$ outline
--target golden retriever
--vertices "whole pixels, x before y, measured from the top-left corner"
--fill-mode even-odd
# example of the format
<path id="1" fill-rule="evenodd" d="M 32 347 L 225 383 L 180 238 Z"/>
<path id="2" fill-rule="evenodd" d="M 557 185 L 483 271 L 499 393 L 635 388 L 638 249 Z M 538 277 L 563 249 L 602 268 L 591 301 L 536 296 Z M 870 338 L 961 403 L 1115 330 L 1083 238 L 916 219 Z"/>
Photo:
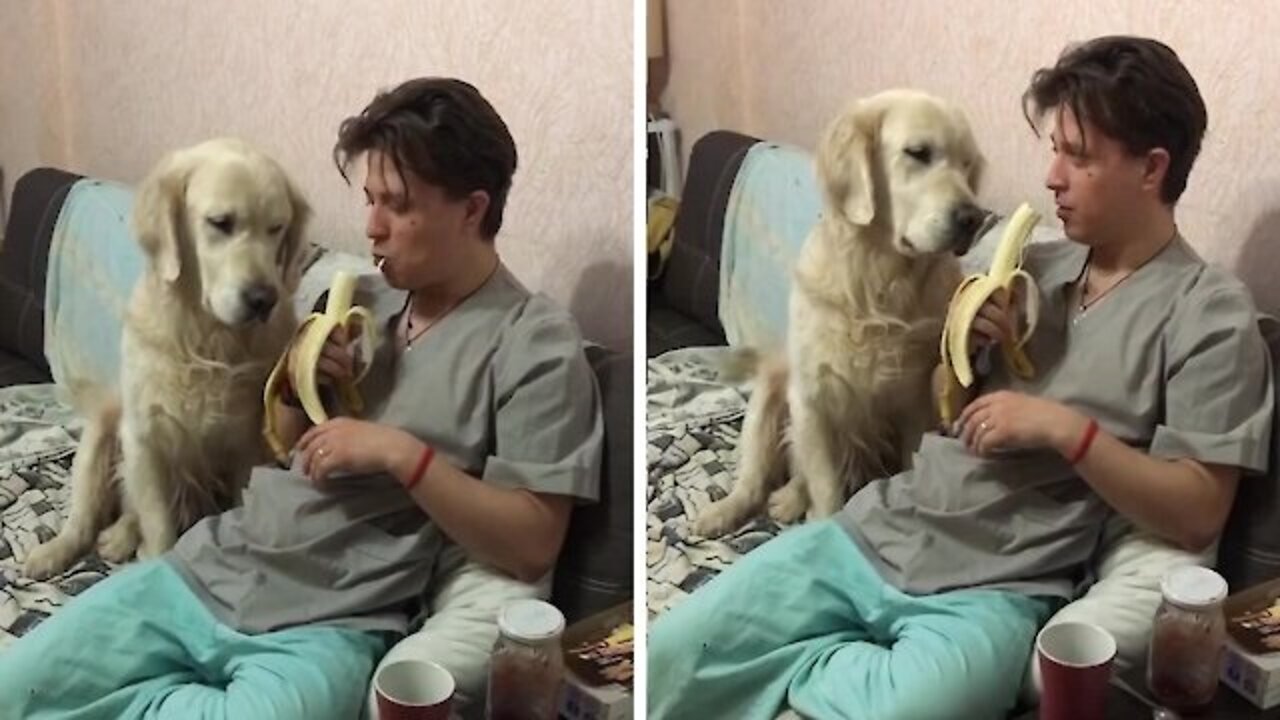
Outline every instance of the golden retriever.
<path id="1" fill-rule="evenodd" d="M 737 527 L 766 504 L 766 493 L 773 489 L 789 464 L 790 480 L 767 497 L 768 512 L 777 522 L 790 523 L 807 516 L 810 520 L 838 512 L 850 493 L 874 477 L 883 477 L 905 465 L 923 433 L 935 425 L 930 376 L 938 361 L 938 344 L 947 306 L 961 275 L 956 255 L 965 252 L 990 214 L 974 203 L 984 161 L 965 117 L 953 104 L 914 90 L 892 90 L 855 102 L 827 128 L 816 152 L 817 173 L 824 193 L 824 213 L 808 236 L 794 267 L 785 358 L 758 356 L 754 390 L 743 423 L 738 479 L 728 496 L 703 510 L 693 529 L 703 537 L 716 537 Z"/>
<path id="2" fill-rule="evenodd" d="M 147 263 L 133 290 L 124 320 L 119 386 L 108 388 L 80 385 L 72 388 L 75 404 L 86 417 L 85 430 L 71 470 L 71 511 L 58 536 L 30 552 L 25 564 L 26 575 L 41 579 L 63 571 L 97 541 L 102 557 L 117 562 L 160 554 L 173 546 L 178 534 L 201 517 L 236 503 L 252 466 L 266 457 L 261 432 L 263 387 L 267 373 L 288 344 L 297 322 L 291 302 L 299 280 L 303 228 L 311 211 L 278 163 L 242 141 L 217 138 L 173 153 L 163 159 L 140 185 L 133 210 L 134 229 Z"/>

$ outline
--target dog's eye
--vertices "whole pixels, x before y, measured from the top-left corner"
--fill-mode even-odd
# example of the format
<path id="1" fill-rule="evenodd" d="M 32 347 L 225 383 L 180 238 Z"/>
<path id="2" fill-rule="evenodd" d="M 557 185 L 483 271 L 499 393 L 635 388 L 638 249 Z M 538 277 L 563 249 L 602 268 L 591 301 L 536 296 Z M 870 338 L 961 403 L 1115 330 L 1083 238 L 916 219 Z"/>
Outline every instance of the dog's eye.
<path id="1" fill-rule="evenodd" d="M 284 229 L 284 224 L 277 224 L 269 227 L 268 230 L 269 234 L 273 235 L 277 235 L 281 233 Z"/>
<path id="2" fill-rule="evenodd" d="M 921 145 L 908 147 L 904 149 L 904 153 L 911 158 L 916 161 L 923 164 L 929 164 L 932 159 L 932 149 L 927 145 Z"/>
<path id="3" fill-rule="evenodd" d="M 222 215 L 218 216 L 211 216 L 206 218 L 207 223 L 216 230 L 225 235 L 231 234 L 234 226 L 234 217 L 227 215 Z"/>

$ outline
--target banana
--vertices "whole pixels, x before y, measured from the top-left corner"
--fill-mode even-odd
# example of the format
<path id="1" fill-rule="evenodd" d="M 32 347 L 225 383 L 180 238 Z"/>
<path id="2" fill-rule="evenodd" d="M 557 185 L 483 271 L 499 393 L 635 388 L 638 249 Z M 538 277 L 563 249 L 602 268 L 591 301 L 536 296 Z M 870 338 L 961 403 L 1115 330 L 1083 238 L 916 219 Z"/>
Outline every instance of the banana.
<path id="1" fill-rule="evenodd" d="M 1020 297 L 1025 300 L 1026 330 L 1020 337 L 1006 337 L 1001 345 L 1004 359 L 1011 371 L 1024 379 L 1034 375 L 1034 369 L 1023 347 L 1034 331 L 1038 319 L 1039 295 L 1034 279 L 1022 269 L 1024 249 L 1031 232 L 1040 218 L 1040 214 L 1024 202 L 1009 219 L 995 253 L 988 273 L 970 275 L 963 280 L 954 293 L 950 302 L 941 338 L 941 364 L 946 376 L 939 391 L 939 405 L 942 422 L 949 427 L 959 414 L 960 388 L 969 388 L 974 381 L 969 344 L 971 327 L 981 307 L 994 294 L 1004 289 L 1012 299 L 1016 283 L 1025 283 Z"/>
<path id="2" fill-rule="evenodd" d="M 265 422 L 264 435 L 272 451 L 282 463 L 287 458 L 288 450 L 278 436 L 272 409 L 274 401 L 282 394 L 286 377 L 311 422 L 318 425 L 329 418 L 318 389 L 316 378 L 317 364 L 327 338 L 338 327 L 349 327 L 354 319 L 360 327 L 361 358 L 365 359 L 356 377 L 337 385 L 337 400 L 340 408 L 358 415 L 363 409 L 363 402 L 355 386 L 368 370 L 376 340 L 376 324 L 366 308 L 351 305 L 357 280 L 350 272 L 337 271 L 332 281 L 324 313 L 314 313 L 303 320 L 286 350 L 277 362 L 268 378 L 264 391 Z"/>

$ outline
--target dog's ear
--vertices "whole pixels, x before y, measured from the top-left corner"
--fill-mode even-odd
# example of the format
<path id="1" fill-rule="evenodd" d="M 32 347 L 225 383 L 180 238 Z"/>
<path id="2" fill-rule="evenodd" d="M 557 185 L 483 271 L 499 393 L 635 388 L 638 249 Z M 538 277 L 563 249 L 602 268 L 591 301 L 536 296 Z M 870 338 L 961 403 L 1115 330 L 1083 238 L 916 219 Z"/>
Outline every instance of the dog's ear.
<path id="1" fill-rule="evenodd" d="M 286 285 L 292 290 L 297 288 L 301 278 L 303 260 L 307 256 L 306 249 L 305 230 L 312 215 L 311 207 L 294 183 L 286 177 L 285 182 L 292 209 L 292 216 L 280 247 L 280 260 Z"/>
<path id="2" fill-rule="evenodd" d="M 139 242 L 159 276 L 166 282 L 175 282 L 181 274 L 183 247 L 186 230 L 184 219 L 186 186 L 194 163 L 187 151 L 176 151 L 164 157 L 141 183 L 134 205 L 133 216 L 134 229 Z"/>
<path id="3" fill-rule="evenodd" d="M 849 222 L 858 225 L 869 225 L 875 217 L 875 194 L 873 184 L 872 159 L 881 111 L 863 100 L 843 112 L 826 130 L 819 144 L 817 155 L 817 169 L 829 206 L 844 215 Z"/>
<path id="4" fill-rule="evenodd" d="M 968 173 L 967 178 L 970 189 L 975 196 L 979 194 L 987 163 L 985 157 L 980 153 L 975 153 L 974 158 Z"/>

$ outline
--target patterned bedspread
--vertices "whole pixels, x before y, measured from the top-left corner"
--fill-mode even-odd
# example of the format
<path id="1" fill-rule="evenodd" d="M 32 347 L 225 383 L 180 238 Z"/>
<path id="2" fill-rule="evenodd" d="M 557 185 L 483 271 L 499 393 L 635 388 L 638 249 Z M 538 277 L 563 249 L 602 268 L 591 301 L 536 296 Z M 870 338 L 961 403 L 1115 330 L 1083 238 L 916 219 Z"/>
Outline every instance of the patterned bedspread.
<path id="1" fill-rule="evenodd" d="M 695 348 L 672 351 L 647 362 L 647 602 L 651 617 L 667 610 L 743 555 L 777 534 L 781 528 L 763 515 L 730 536 L 712 541 L 691 535 L 690 525 L 705 505 L 726 495 L 736 474 L 736 450 L 747 399 L 745 387 L 724 384 L 717 379 L 717 368 L 728 350 L 724 348 Z"/>
<path id="2" fill-rule="evenodd" d="M 107 575 L 114 568 L 93 555 L 80 561 L 61 576 L 47 582 L 35 582 L 21 575 L 21 565 L 29 550 L 55 534 L 67 512 L 69 471 L 81 426 L 70 407 L 59 400 L 53 384 L 0 387 L 0 651 L 62 606 L 70 596 L 76 595 Z"/>

